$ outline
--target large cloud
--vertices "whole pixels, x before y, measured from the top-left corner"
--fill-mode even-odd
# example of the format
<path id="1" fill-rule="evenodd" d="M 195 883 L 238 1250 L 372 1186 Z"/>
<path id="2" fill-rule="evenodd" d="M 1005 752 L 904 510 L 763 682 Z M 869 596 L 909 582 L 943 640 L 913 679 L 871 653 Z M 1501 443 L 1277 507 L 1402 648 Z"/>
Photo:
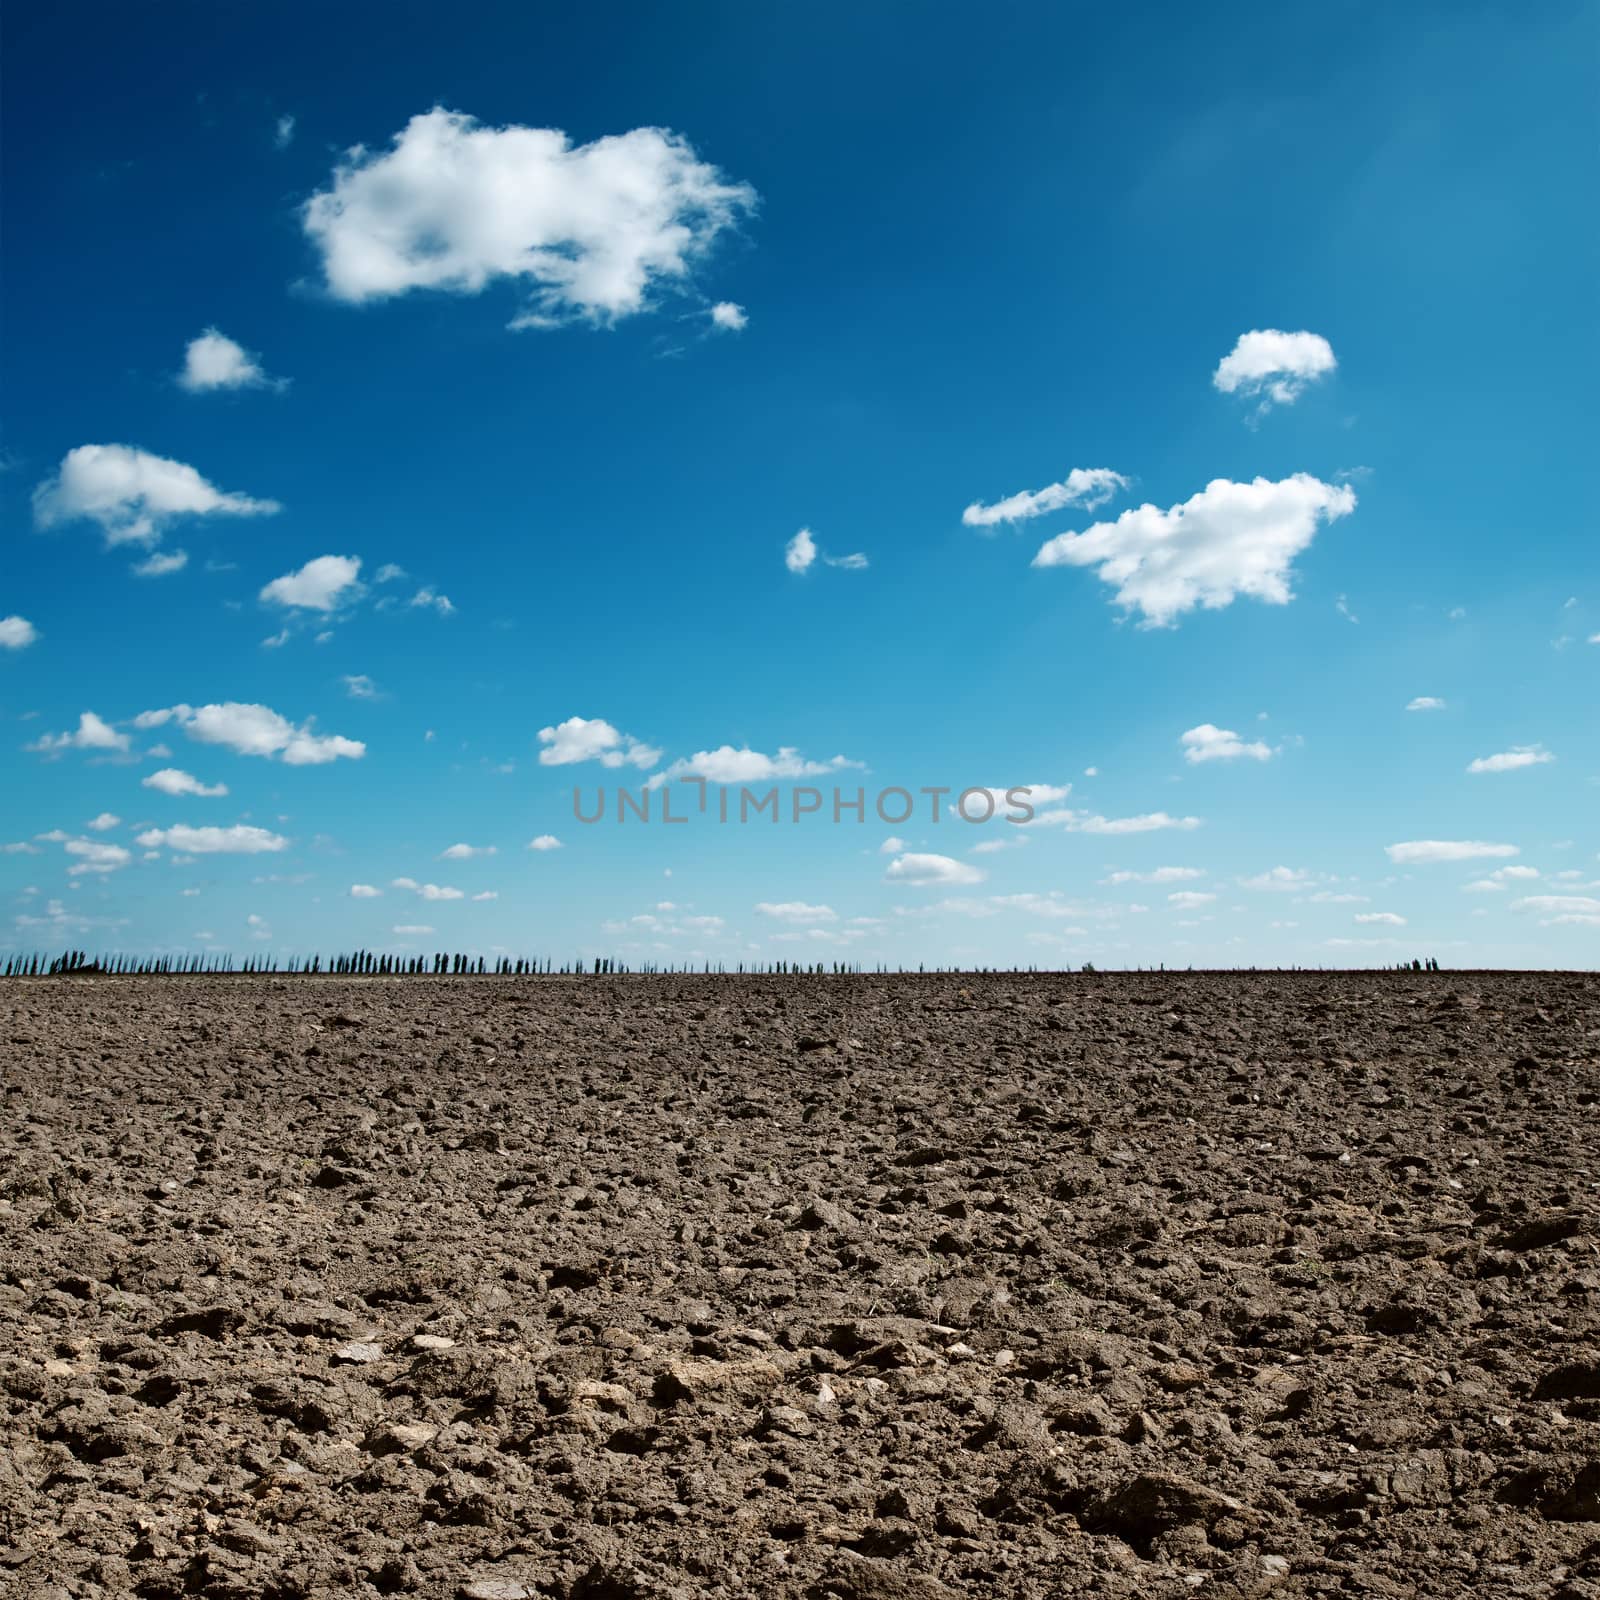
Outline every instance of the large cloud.
<path id="1" fill-rule="evenodd" d="M 1163 510 L 1149 503 L 1125 512 L 1113 523 L 1097 523 L 1082 532 L 1063 533 L 1043 544 L 1033 560 L 1036 567 L 1094 566 L 1103 581 L 1115 586 L 1117 603 L 1142 614 L 1144 627 L 1166 626 L 1196 606 L 1217 610 L 1241 595 L 1280 605 L 1293 598 L 1289 583 L 1292 559 L 1310 545 L 1319 526 L 1351 512 L 1357 503 L 1354 491 L 1301 473 L 1277 482 L 1258 478 L 1247 484 L 1218 478 L 1186 502 Z"/>
<path id="2" fill-rule="evenodd" d="M 1080 505 L 1091 511 L 1111 499 L 1116 492 L 1128 486 L 1128 479 L 1109 468 L 1073 468 L 1065 479 L 1034 491 L 1020 491 L 992 505 L 970 504 L 963 513 L 963 523 L 968 526 L 987 527 L 1026 520 L 1069 506 Z"/>
<path id="3" fill-rule="evenodd" d="M 141 730 L 176 722 L 192 740 L 224 746 L 242 755 L 279 758 L 288 765 L 319 765 L 342 759 L 361 759 L 366 753 L 365 743 L 341 736 L 315 734 L 309 722 L 298 727 L 268 707 L 258 704 L 230 702 L 193 707 L 185 704 L 141 713 L 134 721 Z"/>
<path id="4" fill-rule="evenodd" d="M 575 147 L 561 130 L 520 126 L 484 127 L 468 115 L 437 108 L 413 117 L 385 151 L 353 148 L 335 170 L 329 188 L 312 196 L 302 211 L 304 229 L 320 253 L 326 285 L 335 298 L 358 303 L 425 289 L 471 294 L 504 277 L 528 285 L 531 302 L 511 326 L 546 326 L 578 318 L 605 324 L 647 309 L 653 288 L 683 282 L 714 240 L 756 204 L 755 191 L 700 160 L 683 137 L 662 128 L 641 128 Z"/>
<path id="5" fill-rule="evenodd" d="M 137 842 L 146 849 L 165 847 L 185 854 L 249 854 L 277 852 L 287 847 L 289 841 L 283 836 L 260 827 L 240 824 L 228 827 L 206 825 L 197 827 L 179 824 L 166 829 L 150 829 L 138 835 Z"/>
<path id="6" fill-rule="evenodd" d="M 130 543 L 157 544 L 166 525 L 181 516 L 259 516 L 278 512 L 277 502 L 218 490 L 189 465 L 122 444 L 88 444 L 67 452 L 56 475 L 37 485 L 33 495 L 34 518 L 41 528 L 84 518 L 100 525 L 108 546 Z"/>
<path id="7" fill-rule="evenodd" d="M 1391 862 L 1402 865 L 1461 861 L 1477 859 L 1514 857 L 1520 853 L 1519 848 L 1511 844 L 1471 840 L 1416 840 L 1388 845 L 1385 850 Z"/>
<path id="8" fill-rule="evenodd" d="M 1220 362 L 1213 375 L 1213 384 L 1220 392 L 1262 396 L 1260 410 L 1267 410 L 1274 404 L 1291 405 L 1310 383 L 1317 381 L 1335 369 L 1337 362 L 1327 339 L 1305 330 L 1291 333 L 1275 329 L 1252 330 L 1240 336 L 1231 352 Z"/>

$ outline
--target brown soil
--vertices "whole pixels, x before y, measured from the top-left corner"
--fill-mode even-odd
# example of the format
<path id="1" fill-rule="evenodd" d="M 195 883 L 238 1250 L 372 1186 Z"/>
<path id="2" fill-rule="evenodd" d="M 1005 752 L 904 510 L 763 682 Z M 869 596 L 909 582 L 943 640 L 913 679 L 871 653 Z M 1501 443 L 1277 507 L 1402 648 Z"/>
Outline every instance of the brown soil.
<path id="1" fill-rule="evenodd" d="M 1541 974 L 1154 974 L 1107 977 L 32 980 L 0 988 L 0 1593 L 35 1596 L 816 1597 L 891 1600 L 968 1596 L 1600 1595 L 1600 978 Z"/>

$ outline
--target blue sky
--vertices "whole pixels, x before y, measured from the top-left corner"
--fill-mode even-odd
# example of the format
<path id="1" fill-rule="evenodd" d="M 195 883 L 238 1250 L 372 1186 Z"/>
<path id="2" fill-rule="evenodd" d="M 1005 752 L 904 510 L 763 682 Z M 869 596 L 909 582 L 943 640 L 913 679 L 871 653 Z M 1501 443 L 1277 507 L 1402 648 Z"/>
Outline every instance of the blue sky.
<path id="1" fill-rule="evenodd" d="M 1005 964 L 1375 964 L 1432 953 L 1448 965 L 1593 966 L 1600 951 L 1600 586 L 1593 459 L 1596 249 L 1592 5 L 1095 8 L 845 7 L 547 8 L 167 4 L 153 14 L 105 4 L 14 10 L 5 50 L 5 569 L 0 588 L 0 948 L 460 951 L 654 960 Z M 689 811 L 704 777 L 712 809 L 683 826 L 577 822 L 572 794 L 656 782 Z M 716 793 L 739 787 L 819 790 L 824 817 L 717 825 Z M 969 825 L 948 811 L 958 791 L 1029 785 L 1036 821 Z M 893 827 L 872 815 L 880 791 L 948 786 Z M 833 790 L 865 791 L 867 822 L 831 821 Z"/>

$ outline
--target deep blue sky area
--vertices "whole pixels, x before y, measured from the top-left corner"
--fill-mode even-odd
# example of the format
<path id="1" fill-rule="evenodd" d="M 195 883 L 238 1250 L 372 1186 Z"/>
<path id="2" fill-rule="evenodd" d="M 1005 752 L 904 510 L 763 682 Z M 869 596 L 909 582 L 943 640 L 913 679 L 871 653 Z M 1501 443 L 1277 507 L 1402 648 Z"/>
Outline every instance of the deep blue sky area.
<path id="1" fill-rule="evenodd" d="M 1593 966 L 1600 951 L 1600 565 L 1595 478 L 1597 6 L 1586 4 L 1079 7 L 182 3 L 138 6 L 12 4 L 2 26 L 0 696 L 0 946 L 299 953 L 330 946 L 707 961 L 1366 965 L 1431 954 L 1448 965 Z M 658 783 L 692 802 L 687 776 L 720 788 L 866 790 L 869 821 L 580 825 L 572 791 Z M 926 800 L 903 826 L 874 819 L 871 797 L 892 786 L 1036 787 L 1035 823 L 969 825 Z"/>

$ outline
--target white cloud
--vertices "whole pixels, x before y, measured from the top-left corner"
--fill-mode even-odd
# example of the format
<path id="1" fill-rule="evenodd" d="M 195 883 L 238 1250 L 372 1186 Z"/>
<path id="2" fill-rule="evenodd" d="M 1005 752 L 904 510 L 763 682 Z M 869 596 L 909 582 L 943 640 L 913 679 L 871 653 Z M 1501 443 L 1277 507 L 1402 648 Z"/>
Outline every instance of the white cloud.
<path id="1" fill-rule="evenodd" d="M 230 702 L 194 707 L 185 704 L 141 713 L 134 720 L 135 726 L 145 730 L 172 721 L 183 727 L 190 738 L 200 742 L 225 746 L 244 756 L 279 757 L 288 765 L 322 765 L 341 758 L 361 759 L 366 751 L 365 743 L 340 736 L 314 734 L 310 722 L 297 727 L 268 707 L 259 704 Z"/>
<path id="2" fill-rule="evenodd" d="M 391 929 L 394 934 L 402 936 L 423 936 L 435 934 L 435 928 L 429 925 L 417 924 L 398 924 Z"/>
<path id="3" fill-rule="evenodd" d="M 1397 843 L 1384 847 L 1389 858 L 1394 864 L 1417 864 L 1517 856 L 1520 848 L 1509 844 L 1464 840 L 1450 841 L 1420 840 Z"/>
<path id="4" fill-rule="evenodd" d="M 1469 774 L 1500 773 L 1553 762 L 1556 758 L 1539 745 L 1514 747 L 1512 750 L 1473 760 L 1466 769 Z"/>
<path id="5" fill-rule="evenodd" d="M 785 566 L 790 573 L 803 574 L 812 566 L 816 559 L 818 549 L 810 529 L 802 528 L 785 545 Z"/>
<path id="6" fill-rule="evenodd" d="M 1264 761 L 1269 760 L 1273 752 L 1263 741 L 1246 742 L 1236 733 L 1208 723 L 1197 726 L 1183 733 L 1180 740 L 1186 761 L 1197 764 L 1215 760 L 1230 760 L 1242 758 Z"/>
<path id="7" fill-rule="evenodd" d="M 359 578 L 362 562 L 360 557 L 325 555 L 309 561 L 301 568 L 274 579 L 260 590 L 259 599 L 263 602 L 294 608 L 331 612 L 361 592 Z"/>
<path id="8" fill-rule="evenodd" d="M 15 650 L 20 650 L 36 642 L 39 636 L 38 631 L 32 623 L 18 614 L 0 618 L 0 648 Z"/>
<path id="9" fill-rule="evenodd" d="M 853 571 L 866 570 L 870 565 L 869 559 L 864 553 L 857 552 L 837 557 L 823 555 L 824 564 L 834 568 Z"/>
<path id="10" fill-rule="evenodd" d="M 293 140 L 296 124 L 296 118 L 291 114 L 284 114 L 277 119 L 274 132 L 274 147 L 280 150 L 286 149 Z"/>
<path id="11" fill-rule="evenodd" d="M 230 338 L 211 326 L 186 346 L 184 370 L 179 378 L 180 386 L 191 392 L 266 387 L 280 389 L 286 386 L 282 381 L 270 378 L 260 365 L 256 357 Z"/>
<path id="12" fill-rule="evenodd" d="M 1213 386 L 1221 392 L 1262 396 L 1261 411 L 1269 409 L 1272 404 L 1291 405 L 1310 383 L 1320 380 L 1336 368 L 1337 363 L 1329 342 L 1320 335 L 1304 331 L 1289 333 L 1274 329 L 1253 330 L 1240 336 L 1231 352 L 1219 364 L 1213 375 Z"/>
<path id="13" fill-rule="evenodd" d="M 759 915 L 794 925 L 806 925 L 837 921 L 837 914 L 831 907 L 824 905 L 814 905 L 801 901 L 776 903 L 762 902 L 756 904 L 754 910 Z"/>
<path id="14" fill-rule="evenodd" d="M 341 677 L 348 696 L 355 699 L 372 700 L 379 698 L 379 691 L 373 679 L 365 674 L 346 674 Z"/>
<path id="15" fill-rule="evenodd" d="M 170 552 L 154 551 L 131 569 L 136 576 L 153 578 L 170 575 L 183 570 L 188 564 L 188 556 L 186 551 L 180 549 Z"/>
<path id="16" fill-rule="evenodd" d="M 529 842 L 528 849 L 537 852 L 548 852 L 563 848 L 561 841 L 556 836 L 549 834 L 544 834 L 536 837 Z"/>
<path id="17" fill-rule="evenodd" d="M 375 582 L 381 585 L 402 579 L 408 576 L 406 569 L 396 563 L 386 563 L 378 568 L 375 577 Z"/>
<path id="18" fill-rule="evenodd" d="M 1537 912 L 1547 923 L 1584 926 L 1600 924 L 1600 898 L 1577 895 L 1535 895 L 1514 901 L 1512 910 Z"/>
<path id="19" fill-rule="evenodd" d="M 1309 896 L 1311 903 L 1348 904 L 1368 903 L 1370 897 L 1359 893 L 1322 890 Z"/>
<path id="20" fill-rule="evenodd" d="M 1512 865 L 1497 869 L 1491 876 L 1499 880 L 1532 880 L 1540 877 L 1539 869 L 1525 865 Z M 1568 876 L 1581 876 L 1581 874 L 1568 874 Z"/>
<path id="21" fill-rule="evenodd" d="M 861 767 L 862 763 L 838 755 L 825 762 L 803 758 L 795 747 L 780 747 L 775 755 L 724 745 L 714 750 L 697 752 L 687 758 L 676 761 L 651 782 L 655 784 L 683 777 L 696 777 L 720 784 L 739 784 L 817 776 L 850 768 Z"/>
<path id="22" fill-rule="evenodd" d="M 1446 709 L 1446 701 L 1441 698 L 1426 696 L 1419 696 L 1412 699 L 1404 708 L 1409 712 L 1423 712 Z"/>
<path id="23" fill-rule="evenodd" d="M 218 490 L 189 465 L 120 444 L 90 444 L 69 450 L 55 476 L 40 483 L 33 492 L 34 517 L 41 528 L 81 519 L 93 521 L 102 529 L 108 548 L 129 542 L 153 546 L 169 523 L 182 516 L 257 516 L 279 511 L 278 503 Z"/>
<path id="24" fill-rule="evenodd" d="M 392 887 L 414 892 L 426 901 L 450 901 L 464 899 L 464 891 L 458 888 L 418 882 L 407 877 L 392 879 Z"/>
<path id="25" fill-rule="evenodd" d="M 1069 832 L 1079 832 L 1101 835 L 1126 835 L 1171 829 L 1190 830 L 1201 826 L 1201 819 L 1193 816 L 1175 817 L 1163 811 L 1121 818 L 1110 818 L 1080 810 L 1059 809 L 1044 811 L 1037 816 L 1031 826 L 1058 826 Z"/>
<path id="26" fill-rule="evenodd" d="M 79 726 L 74 732 L 43 736 L 26 747 L 30 751 L 50 754 L 71 749 L 85 749 L 127 751 L 130 745 L 129 735 L 119 732 L 92 711 L 85 711 L 80 714 Z"/>
<path id="27" fill-rule="evenodd" d="M 471 896 L 472 901 L 477 902 L 486 902 L 498 900 L 499 896 L 498 891 L 488 890 L 476 893 Z"/>
<path id="28" fill-rule="evenodd" d="M 446 616 L 453 614 L 456 609 L 448 596 L 438 593 L 431 585 L 418 590 L 407 603 L 410 608 L 431 608 L 441 615 Z"/>
<path id="29" fill-rule="evenodd" d="M 1214 902 L 1218 897 L 1215 893 L 1198 891 L 1174 891 L 1167 896 L 1169 904 L 1176 910 L 1192 910 Z"/>
<path id="30" fill-rule="evenodd" d="M 468 116 L 438 107 L 413 117 L 384 152 L 355 147 L 335 169 L 330 187 L 309 199 L 301 213 L 305 232 L 319 251 L 327 288 L 335 298 L 356 304 L 424 289 L 473 295 L 501 278 L 529 286 L 530 301 L 512 327 L 545 327 L 580 318 L 605 325 L 650 308 L 653 289 L 681 286 L 717 236 L 755 206 L 755 192 L 699 160 L 685 140 L 664 128 L 641 128 L 574 147 L 562 131 L 521 126 L 484 127 Z"/>
<path id="31" fill-rule="evenodd" d="M 1299 891 L 1311 887 L 1314 882 L 1312 875 L 1303 869 L 1292 869 L 1285 866 L 1277 866 L 1255 876 L 1238 880 L 1241 887 L 1253 890 L 1283 892 Z"/>
<path id="32" fill-rule="evenodd" d="M 983 881 L 986 875 L 981 869 L 940 854 L 926 853 L 907 853 L 891 862 L 885 874 L 885 881 L 915 885 L 940 885 L 973 884 Z"/>
<path id="33" fill-rule="evenodd" d="M 736 332 L 744 330 L 748 323 L 748 315 L 743 307 L 731 301 L 722 301 L 713 305 L 709 313 L 713 326 L 719 330 Z"/>
<path id="34" fill-rule="evenodd" d="M 597 760 L 609 769 L 627 765 L 648 768 L 656 764 L 662 752 L 629 735 L 622 733 L 604 719 L 588 719 L 574 716 L 559 724 L 538 730 L 538 741 L 546 747 L 539 752 L 539 764 L 550 766 Z"/>
<path id="35" fill-rule="evenodd" d="M 1125 512 L 1113 523 L 1097 523 L 1085 531 L 1061 534 L 1041 545 L 1033 566 L 1095 566 L 1102 581 L 1115 586 L 1117 603 L 1142 614 L 1144 627 L 1166 626 L 1195 606 L 1217 610 L 1242 595 L 1273 604 L 1286 604 L 1293 598 L 1289 583 L 1293 558 L 1311 544 L 1319 525 L 1350 513 L 1357 503 L 1354 491 L 1302 473 L 1274 482 L 1260 477 L 1247 484 L 1218 478 L 1187 501 L 1164 511 L 1149 503 Z"/>
<path id="36" fill-rule="evenodd" d="M 1600 633 L 1593 634 L 1595 635 L 1590 636 L 1587 642 L 1592 645 L 1600 645 Z"/>
<path id="37" fill-rule="evenodd" d="M 173 796 L 214 797 L 226 796 L 229 791 L 225 784 L 206 785 L 187 772 L 177 768 L 163 768 L 142 779 L 142 785 Z"/>
<path id="38" fill-rule="evenodd" d="M 1358 924 L 1366 925 L 1405 926 L 1408 920 L 1404 917 L 1393 913 L 1383 912 L 1371 912 L 1354 914 L 1354 921 Z"/>
<path id="39" fill-rule="evenodd" d="M 124 847 L 81 838 L 65 840 L 64 850 L 75 858 L 75 864 L 68 869 L 69 876 L 116 871 L 128 865 L 132 859 L 131 853 Z"/>
<path id="40" fill-rule="evenodd" d="M 963 513 L 963 523 L 968 526 L 988 528 L 1003 523 L 1016 523 L 1076 504 L 1090 511 L 1109 501 L 1119 490 L 1128 488 L 1129 480 L 1119 473 L 1107 468 L 1084 469 L 1073 468 L 1066 479 L 1037 490 L 1018 492 L 992 505 L 970 504 Z"/>
<path id="41" fill-rule="evenodd" d="M 491 856 L 497 854 L 497 846 L 476 847 L 463 843 L 457 843 L 445 849 L 441 854 L 440 859 L 453 860 L 467 860 L 483 856 Z"/>
<path id="42" fill-rule="evenodd" d="M 166 848 L 186 854 L 254 854 L 280 851 L 287 847 L 289 839 L 261 827 L 240 824 L 229 827 L 176 825 L 166 829 L 150 829 L 137 835 L 137 842 L 146 849 Z"/>
<path id="43" fill-rule="evenodd" d="M 907 842 L 897 836 L 889 836 L 879 847 L 879 853 L 892 855 L 903 853 L 908 847 Z"/>
<path id="44" fill-rule="evenodd" d="M 90 830 L 100 832 L 108 831 L 120 825 L 121 817 L 109 812 L 102 812 L 86 825 Z"/>
<path id="45" fill-rule="evenodd" d="M 360 899 L 368 899 L 381 897 L 382 891 L 373 885 L 359 883 L 351 885 L 348 893 L 351 898 Z"/>
<path id="46" fill-rule="evenodd" d="M 1184 867 L 1162 867 L 1146 872 L 1127 870 L 1114 871 L 1100 881 L 1103 885 L 1116 886 L 1131 883 L 1156 885 L 1174 882 L 1191 881 L 1205 876 L 1203 870 Z"/>

